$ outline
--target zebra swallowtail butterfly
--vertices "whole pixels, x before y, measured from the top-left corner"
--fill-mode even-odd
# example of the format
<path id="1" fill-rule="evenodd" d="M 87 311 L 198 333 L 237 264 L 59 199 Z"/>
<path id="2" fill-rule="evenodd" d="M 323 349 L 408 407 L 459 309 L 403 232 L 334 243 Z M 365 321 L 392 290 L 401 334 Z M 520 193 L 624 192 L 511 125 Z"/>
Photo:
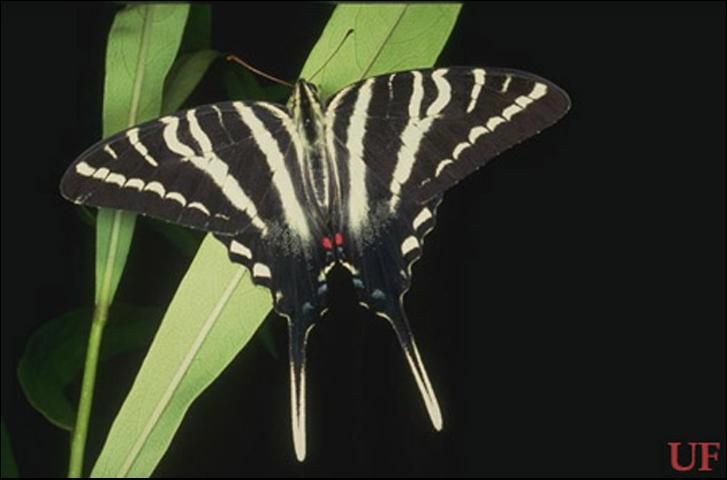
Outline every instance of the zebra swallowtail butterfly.
<path id="1" fill-rule="evenodd" d="M 288 320 L 293 442 L 298 460 L 306 456 L 305 423 L 305 350 L 308 333 L 327 306 L 327 274 L 336 263 L 348 268 L 361 304 L 389 322 L 396 333 L 436 431 L 442 428 L 441 412 L 403 310 L 403 297 L 411 284 L 411 266 L 421 255 L 424 236 L 434 227 L 436 209 L 445 191 L 501 152 L 548 127 L 566 113 L 570 104 L 567 94 L 551 82 L 527 73 L 507 69 L 457 67 L 408 71 L 374 77 L 350 85 L 323 103 L 314 84 L 299 79 L 286 106 L 262 102 L 225 102 L 203 106 L 153 120 L 110 137 L 87 149 L 70 167 L 60 183 L 63 196 L 74 203 L 128 210 L 212 233 L 228 248 L 230 260 L 248 268 L 255 283 L 270 288 L 276 312 Z"/>

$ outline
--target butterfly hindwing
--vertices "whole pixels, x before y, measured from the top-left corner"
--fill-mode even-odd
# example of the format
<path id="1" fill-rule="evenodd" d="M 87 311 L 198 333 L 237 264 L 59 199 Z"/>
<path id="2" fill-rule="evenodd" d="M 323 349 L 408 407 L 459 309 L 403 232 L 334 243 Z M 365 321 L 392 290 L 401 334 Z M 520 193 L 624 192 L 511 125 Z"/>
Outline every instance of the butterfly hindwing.
<path id="1" fill-rule="evenodd" d="M 227 246 L 231 261 L 246 266 L 252 274 L 254 282 L 270 289 L 273 295 L 274 311 L 287 320 L 289 336 L 289 359 L 291 394 L 291 416 L 294 446 L 297 458 L 302 461 L 306 455 L 305 394 L 305 378 L 306 346 L 308 335 L 326 306 L 327 292 L 325 278 L 321 275 L 328 261 L 318 245 L 304 243 L 294 238 L 260 240 L 243 233 L 233 237 L 217 235 L 217 238 Z"/>
<path id="2" fill-rule="evenodd" d="M 423 205 L 402 201 L 393 215 L 389 210 L 389 201 L 381 202 L 374 216 L 377 220 L 375 227 L 370 225 L 361 230 L 347 230 L 348 240 L 344 244 L 344 260 L 349 266 L 361 305 L 377 316 L 388 321 L 392 327 L 403 350 L 433 425 L 437 430 L 441 430 L 443 421 L 439 405 L 419 352 L 403 306 L 404 296 L 411 286 L 412 265 L 421 257 L 424 237 L 434 228 L 436 209 L 441 199 L 436 198 Z"/>

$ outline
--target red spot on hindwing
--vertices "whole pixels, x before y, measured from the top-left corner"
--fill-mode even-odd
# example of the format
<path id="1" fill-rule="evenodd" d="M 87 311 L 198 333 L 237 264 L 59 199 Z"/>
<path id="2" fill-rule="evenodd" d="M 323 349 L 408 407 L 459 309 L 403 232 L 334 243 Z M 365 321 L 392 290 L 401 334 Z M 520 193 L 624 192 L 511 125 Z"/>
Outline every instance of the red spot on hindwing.
<path id="1" fill-rule="evenodd" d="M 334 237 L 336 247 L 337 246 L 342 246 L 344 241 L 342 233 L 338 232 L 339 233 L 336 233 Z"/>
<path id="2" fill-rule="evenodd" d="M 328 237 L 324 237 L 321 242 L 324 249 L 326 250 L 330 250 L 334 247 L 333 246 L 331 239 Z"/>

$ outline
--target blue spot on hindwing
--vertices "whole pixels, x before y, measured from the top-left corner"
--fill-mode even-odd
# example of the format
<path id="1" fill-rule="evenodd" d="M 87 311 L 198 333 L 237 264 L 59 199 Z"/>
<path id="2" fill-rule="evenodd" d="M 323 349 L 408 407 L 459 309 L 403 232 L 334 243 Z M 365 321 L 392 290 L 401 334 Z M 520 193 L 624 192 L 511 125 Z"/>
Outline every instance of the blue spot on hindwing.
<path id="1" fill-rule="evenodd" d="M 386 298 L 386 296 L 383 291 L 379 289 L 375 289 L 372 293 L 371 295 L 373 299 L 380 302 L 380 301 L 384 301 Z"/>

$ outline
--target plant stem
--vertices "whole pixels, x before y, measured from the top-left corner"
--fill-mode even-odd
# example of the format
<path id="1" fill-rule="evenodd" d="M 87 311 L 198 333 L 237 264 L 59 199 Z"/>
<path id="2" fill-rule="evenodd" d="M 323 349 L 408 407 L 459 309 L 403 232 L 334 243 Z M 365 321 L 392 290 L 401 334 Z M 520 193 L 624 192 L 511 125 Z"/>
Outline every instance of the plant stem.
<path id="1" fill-rule="evenodd" d="M 88 426 L 93 398 L 96 370 L 103 331 L 108 316 L 109 306 L 98 304 L 95 309 L 87 348 L 81 392 L 75 426 L 72 435 L 69 470 L 68 474 L 69 478 L 78 478 L 82 477 L 83 462 Z"/>
<path id="2" fill-rule="evenodd" d="M 92 404 L 100 346 L 111 302 L 113 296 L 111 283 L 118 245 L 119 231 L 121 227 L 122 215 L 121 210 L 114 210 L 108 248 L 103 276 L 96 298 L 96 304 L 88 342 L 81 390 L 76 421 L 72 435 L 68 478 L 78 478 L 82 476 L 84 455 L 88 426 Z"/>

